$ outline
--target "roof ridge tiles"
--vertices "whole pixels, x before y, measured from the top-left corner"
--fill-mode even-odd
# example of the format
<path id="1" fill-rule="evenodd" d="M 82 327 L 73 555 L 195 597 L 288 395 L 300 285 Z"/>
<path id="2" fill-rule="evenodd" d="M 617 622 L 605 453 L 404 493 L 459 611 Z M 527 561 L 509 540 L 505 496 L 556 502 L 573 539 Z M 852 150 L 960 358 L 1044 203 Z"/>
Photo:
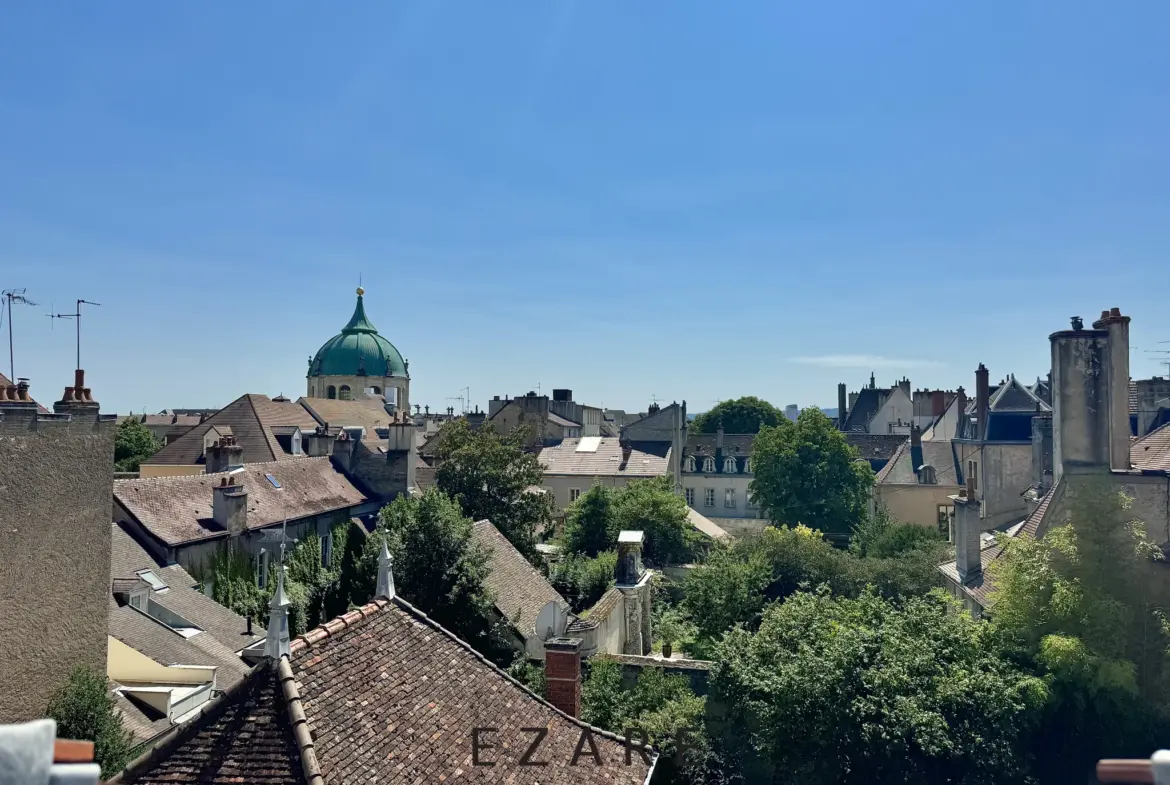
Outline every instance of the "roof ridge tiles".
<path id="1" fill-rule="evenodd" d="M 357 609 L 361 611 L 363 620 L 393 604 L 423 624 L 444 635 L 498 675 L 544 706 L 574 725 L 589 730 L 592 734 L 625 744 L 626 740 L 619 735 L 591 725 L 566 713 L 518 681 L 467 643 L 438 623 L 419 609 L 397 595 L 393 600 L 377 598 Z M 290 645 L 290 657 L 303 650 L 312 648 L 313 644 L 334 636 L 351 626 L 344 617 L 352 615 L 351 611 L 311 630 L 293 640 Z M 331 632 L 328 627 L 331 623 L 336 629 Z M 312 635 L 319 630 L 322 634 Z"/>
<path id="2" fill-rule="evenodd" d="M 153 761 L 165 759 L 170 753 L 200 731 L 204 724 L 218 718 L 227 708 L 234 699 L 271 667 L 271 663 L 260 663 L 249 671 L 247 676 L 221 693 L 198 709 L 196 714 L 182 724 L 175 725 L 162 734 L 162 739 L 148 750 L 127 764 L 125 768 L 111 779 L 105 782 L 105 785 L 118 785 L 130 781 L 125 778 L 147 768 Z"/>

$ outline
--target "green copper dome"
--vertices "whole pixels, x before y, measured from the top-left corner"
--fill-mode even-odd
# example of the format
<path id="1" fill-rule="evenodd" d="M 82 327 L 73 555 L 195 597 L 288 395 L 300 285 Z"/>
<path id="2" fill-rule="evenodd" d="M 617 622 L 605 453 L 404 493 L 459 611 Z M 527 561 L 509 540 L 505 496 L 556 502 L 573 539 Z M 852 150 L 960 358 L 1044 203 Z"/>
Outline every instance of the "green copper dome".
<path id="1" fill-rule="evenodd" d="M 363 303 L 364 290 L 358 287 L 356 308 L 353 315 L 340 334 L 327 341 L 310 361 L 308 376 L 340 376 L 367 375 L 373 377 L 392 376 L 407 377 L 407 367 L 400 353 L 391 343 L 381 336 L 366 316 Z"/>

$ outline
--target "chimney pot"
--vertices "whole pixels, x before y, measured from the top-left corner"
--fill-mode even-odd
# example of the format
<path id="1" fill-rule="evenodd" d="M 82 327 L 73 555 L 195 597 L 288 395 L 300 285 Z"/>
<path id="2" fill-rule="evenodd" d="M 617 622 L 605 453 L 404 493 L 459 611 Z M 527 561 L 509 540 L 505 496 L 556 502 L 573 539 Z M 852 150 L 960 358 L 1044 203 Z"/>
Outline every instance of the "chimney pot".
<path id="1" fill-rule="evenodd" d="M 1115 307 L 1110 310 L 1110 316 L 1115 317 L 1120 317 L 1121 313 L 1120 308 Z"/>
<path id="2" fill-rule="evenodd" d="M 7 389 L 7 385 L 0 385 L 0 402 L 8 401 Z"/>
<path id="3" fill-rule="evenodd" d="M 79 388 L 84 388 L 85 384 L 84 377 L 84 369 L 75 369 L 75 382 L 74 387 Z"/>

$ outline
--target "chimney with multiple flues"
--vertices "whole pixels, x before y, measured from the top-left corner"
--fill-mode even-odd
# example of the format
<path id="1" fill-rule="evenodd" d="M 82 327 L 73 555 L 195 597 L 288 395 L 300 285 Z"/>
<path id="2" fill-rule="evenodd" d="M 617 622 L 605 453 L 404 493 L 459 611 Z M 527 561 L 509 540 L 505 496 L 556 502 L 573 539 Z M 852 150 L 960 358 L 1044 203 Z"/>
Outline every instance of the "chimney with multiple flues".
<path id="1" fill-rule="evenodd" d="M 16 381 L 16 383 L 7 385 L 0 384 L 0 403 L 11 404 L 32 404 L 35 408 L 35 403 L 31 398 L 29 394 L 29 384 L 27 379 L 21 378 Z"/>
<path id="2" fill-rule="evenodd" d="M 208 448 L 205 455 L 205 473 L 210 474 L 227 471 L 244 466 L 243 449 L 231 435 L 224 435 L 209 448 Z"/>
<path id="3" fill-rule="evenodd" d="M 1131 431 L 1129 419 L 1129 395 L 1130 383 L 1129 360 L 1129 329 L 1130 317 L 1122 315 L 1119 308 L 1115 307 L 1101 312 L 1101 318 L 1092 324 L 1095 330 L 1104 330 L 1108 335 L 1106 362 L 1109 379 L 1108 393 L 1110 460 L 1112 470 L 1125 471 L 1130 470 L 1130 443 Z"/>
<path id="4" fill-rule="evenodd" d="M 1071 317 L 1071 329 L 1051 334 L 1053 446 L 1053 482 L 1055 486 L 1066 473 L 1095 472 L 1109 469 L 1111 464 L 1111 417 L 1113 411 L 1110 405 L 1111 371 L 1110 333 L 1105 330 L 1086 330 L 1081 317 Z"/>
<path id="5" fill-rule="evenodd" d="M 85 386 L 84 369 L 76 369 L 74 385 L 65 388 L 61 401 L 57 402 L 53 408 L 57 411 L 80 406 L 85 407 L 97 407 L 97 402 L 93 399 L 90 388 Z"/>

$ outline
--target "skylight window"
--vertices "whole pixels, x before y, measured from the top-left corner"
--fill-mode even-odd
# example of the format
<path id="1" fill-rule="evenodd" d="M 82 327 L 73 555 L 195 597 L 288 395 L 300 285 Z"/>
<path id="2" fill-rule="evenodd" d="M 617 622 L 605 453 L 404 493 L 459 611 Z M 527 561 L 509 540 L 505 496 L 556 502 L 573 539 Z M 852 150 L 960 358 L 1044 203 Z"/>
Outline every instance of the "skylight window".
<path id="1" fill-rule="evenodd" d="M 157 591 L 163 590 L 168 588 L 167 584 L 154 572 L 150 570 L 144 570 L 137 573 L 138 576 L 149 584 L 152 590 Z"/>
<path id="2" fill-rule="evenodd" d="M 281 489 L 282 487 L 278 480 L 271 474 L 264 474 L 265 477 L 272 486 L 276 489 Z"/>

